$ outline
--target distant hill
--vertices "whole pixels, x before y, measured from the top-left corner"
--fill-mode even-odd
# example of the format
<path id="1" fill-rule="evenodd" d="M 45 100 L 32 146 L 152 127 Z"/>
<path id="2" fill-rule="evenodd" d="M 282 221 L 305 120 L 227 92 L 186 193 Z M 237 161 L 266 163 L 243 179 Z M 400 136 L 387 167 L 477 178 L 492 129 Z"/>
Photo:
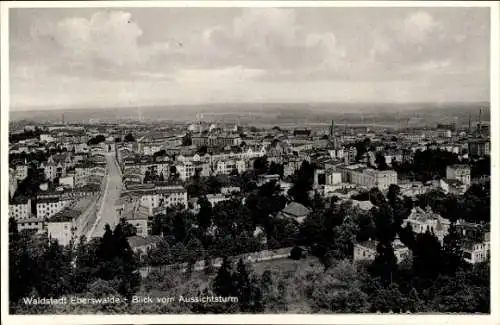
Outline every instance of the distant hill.
<path id="1" fill-rule="evenodd" d="M 229 123 L 237 121 L 241 124 L 265 125 L 310 124 L 322 124 L 334 120 L 339 124 L 348 124 L 353 123 L 398 125 L 402 122 L 414 125 L 434 125 L 438 123 L 455 122 L 459 125 L 467 125 L 470 113 L 473 123 L 477 121 L 479 108 L 483 108 L 482 121 L 488 123 L 490 119 L 490 104 L 486 102 L 478 103 L 442 103 L 438 104 L 424 103 L 394 104 L 378 103 L 370 104 L 332 103 L 262 103 L 189 105 L 169 106 L 156 106 L 137 108 L 124 107 L 120 108 L 96 109 L 43 110 L 33 111 L 10 111 L 10 121 L 29 120 L 40 122 L 57 122 L 62 120 L 64 113 L 64 120 L 70 122 L 96 122 L 129 121 L 141 119 L 145 122 L 154 121 L 193 121 L 197 119 L 197 114 L 202 114 L 204 121 L 224 122 Z"/>

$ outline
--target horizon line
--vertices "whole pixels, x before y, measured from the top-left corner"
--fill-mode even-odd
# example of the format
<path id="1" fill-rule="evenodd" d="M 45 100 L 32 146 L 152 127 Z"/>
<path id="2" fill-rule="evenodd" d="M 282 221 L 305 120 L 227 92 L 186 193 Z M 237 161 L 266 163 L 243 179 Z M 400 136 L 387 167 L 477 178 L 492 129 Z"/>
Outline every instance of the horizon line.
<path id="1" fill-rule="evenodd" d="M 115 109 L 147 108 L 168 107 L 194 107 L 198 106 L 231 105 L 320 105 L 331 104 L 354 105 L 437 105 L 468 104 L 491 104 L 491 100 L 474 100 L 472 101 L 420 101 L 398 102 L 376 102 L 362 101 L 358 102 L 342 101 L 335 101 L 329 102 L 325 101 L 311 102 L 285 102 L 287 101 L 280 102 L 276 101 L 264 102 L 217 102 L 199 103 L 157 104 L 152 104 L 136 106 L 109 106 L 105 107 L 101 106 L 86 107 L 82 106 L 57 107 L 39 106 L 40 107 L 33 106 L 13 109 L 12 105 L 9 109 L 9 113 L 24 112 L 40 111 L 42 110 L 47 111 L 70 110 L 68 111 L 79 110 L 92 110 Z"/>

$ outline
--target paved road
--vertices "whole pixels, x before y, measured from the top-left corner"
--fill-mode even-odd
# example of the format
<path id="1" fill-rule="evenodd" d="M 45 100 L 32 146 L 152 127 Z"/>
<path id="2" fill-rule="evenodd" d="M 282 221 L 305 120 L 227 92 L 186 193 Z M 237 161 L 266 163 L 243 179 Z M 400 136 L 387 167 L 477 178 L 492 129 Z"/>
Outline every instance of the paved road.
<path id="1" fill-rule="evenodd" d="M 101 237 L 104 233 L 105 224 L 109 224 L 113 230 L 118 221 L 118 214 L 115 207 L 115 204 L 119 197 L 122 189 L 122 180 L 121 175 L 117 161 L 113 152 L 105 153 L 107 164 L 107 170 L 105 190 L 101 199 L 98 203 L 97 218 L 95 224 L 90 230 L 86 238 Z"/>

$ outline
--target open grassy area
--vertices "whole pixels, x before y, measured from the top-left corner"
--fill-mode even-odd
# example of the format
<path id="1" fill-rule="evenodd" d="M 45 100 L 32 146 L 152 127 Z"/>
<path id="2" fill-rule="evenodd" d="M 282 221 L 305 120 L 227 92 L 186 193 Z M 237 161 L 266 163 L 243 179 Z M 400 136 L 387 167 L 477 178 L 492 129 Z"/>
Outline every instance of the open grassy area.
<path id="1" fill-rule="evenodd" d="M 264 271 L 268 270 L 274 272 L 294 272 L 300 267 L 308 265 L 315 267 L 322 268 L 321 264 L 316 257 L 311 256 L 300 260 L 295 260 L 287 258 L 283 259 L 266 261 L 258 263 L 252 264 L 252 268 L 256 274 L 261 275 Z"/>

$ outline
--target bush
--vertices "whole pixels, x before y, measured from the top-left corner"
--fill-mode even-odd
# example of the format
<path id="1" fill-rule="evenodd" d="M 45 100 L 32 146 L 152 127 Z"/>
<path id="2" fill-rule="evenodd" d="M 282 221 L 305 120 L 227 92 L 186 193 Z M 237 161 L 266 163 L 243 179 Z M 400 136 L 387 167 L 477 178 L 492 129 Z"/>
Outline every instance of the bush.
<path id="1" fill-rule="evenodd" d="M 290 254 L 290 258 L 295 260 L 299 260 L 304 257 L 304 253 L 302 248 L 297 246 L 296 246 L 291 250 Z"/>

